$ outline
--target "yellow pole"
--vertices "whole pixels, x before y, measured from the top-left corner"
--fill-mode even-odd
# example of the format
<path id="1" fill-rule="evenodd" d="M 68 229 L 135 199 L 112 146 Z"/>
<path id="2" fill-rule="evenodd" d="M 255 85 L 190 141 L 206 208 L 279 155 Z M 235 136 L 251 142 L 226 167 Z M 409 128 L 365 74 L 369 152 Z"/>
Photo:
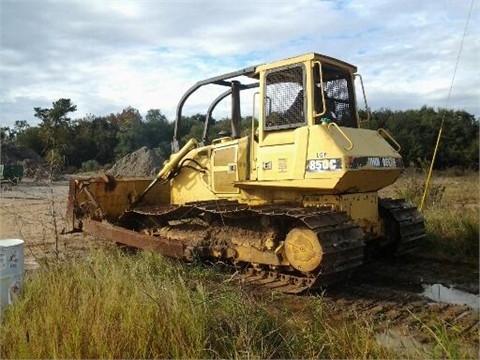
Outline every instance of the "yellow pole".
<path id="1" fill-rule="evenodd" d="M 421 201 L 419 208 L 419 211 L 422 212 L 425 202 L 428 191 L 429 186 L 435 160 L 441 137 L 443 131 L 443 127 L 444 119 L 443 117 L 441 126 L 438 133 L 436 144 L 432 158 L 427 176 L 425 183 L 425 186 Z"/>
<path id="2" fill-rule="evenodd" d="M 466 23 L 464 30 L 463 35 L 458 54 L 452 79 L 449 91 L 447 98 L 447 104 L 438 135 L 434 152 L 425 184 L 425 188 L 424 190 L 419 208 L 420 213 L 423 209 L 428 191 L 430 181 L 433 170 L 433 168 L 443 129 L 444 122 L 446 114 L 447 109 L 449 108 L 449 104 L 451 93 L 453 86 L 457 70 L 460 57 L 461 54 L 466 33 L 474 4 L 474 0 L 471 0 L 471 3 Z"/>

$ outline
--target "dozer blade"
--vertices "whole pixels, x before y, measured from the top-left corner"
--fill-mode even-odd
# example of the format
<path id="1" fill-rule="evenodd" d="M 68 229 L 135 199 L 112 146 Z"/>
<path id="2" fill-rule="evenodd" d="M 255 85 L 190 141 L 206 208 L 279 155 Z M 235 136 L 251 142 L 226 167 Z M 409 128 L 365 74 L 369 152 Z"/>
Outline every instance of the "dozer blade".
<path id="1" fill-rule="evenodd" d="M 182 242 L 148 235 L 125 229 L 108 223 L 89 219 L 85 219 L 83 222 L 83 229 L 85 231 L 93 236 L 103 239 L 113 241 L 120 244 L 144 250 L 149 250 L 159 252 L 171 258 L 181 259 L 185 257 L 186 246 Z"/>
<path id="2" fill-rule="evenodd" d="M 130 209 L 132 205 L 151 183 L 152 178 L 128 178 L 116 179 L 107 175 L 94 178 L 81 178 L 71 179 L 69 185 L 69 192 L 66 217 L 66 232 L 81 231 L 84 218 L 100 221 L 107 221 L 112 224 L 116 224 L 123 214 Z M 169 184 L 157 183 L 155 187 L 145 194 L 142 200 L 142 206 L 154 206 L 169 205 L 170 197 L 170 188 Z"/>

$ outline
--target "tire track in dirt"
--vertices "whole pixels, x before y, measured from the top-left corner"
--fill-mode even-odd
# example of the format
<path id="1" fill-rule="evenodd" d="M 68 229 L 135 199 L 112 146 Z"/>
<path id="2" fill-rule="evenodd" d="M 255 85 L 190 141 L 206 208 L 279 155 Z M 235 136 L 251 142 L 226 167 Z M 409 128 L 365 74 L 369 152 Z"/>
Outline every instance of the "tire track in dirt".
<path id="1" fill-rule="evenodd" d="M 344 319 L 354 319 L 363 318 L 371 321 L 381 330 L 395 328 L 405 335 L 412 336 L 421 342 L 427 342 L 431 337 L 431 330 L 437 330 L 441 324 L 462 334 L 467 342 L 478 350 L 479 311 L 468 306 L 435 302 L 422 295 L 424 289 L 423 285 L 429 285 L 440 283 L 448 286 L 453 285 L 458 288 L 467 289 L 473 293 L 478 295 L 478 270 L 474 264 L 462 264 L 450 262 L 444 260 L 414 256 L 400 258 L 388 261 L 373 263 L 365 266 L 347 283 L 326 290 L 324 294 L 325 305 L 332 316 Z"/>

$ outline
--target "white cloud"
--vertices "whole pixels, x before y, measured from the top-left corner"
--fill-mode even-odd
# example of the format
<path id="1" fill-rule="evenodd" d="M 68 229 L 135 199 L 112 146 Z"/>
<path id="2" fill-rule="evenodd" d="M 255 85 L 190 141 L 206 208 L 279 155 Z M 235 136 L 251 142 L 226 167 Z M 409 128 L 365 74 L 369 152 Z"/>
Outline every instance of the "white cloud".
<path id="1" fill-rule="evenodd" d="M 375 109 L 386 107 L 393 109 L 417 108 L 423 105 L 445 107 L 466 19 L 471 2 L 466 0 L 392 1 L 245 1 L 241 2 L 197 1 L 166 2 L 160 1 L 31 1 L 0 0 L 0 121 L 7 126 L 22 118 L 34 124 L 33 106 L 50 107 L 52 103 L 62 97 L 70 98 L 78 109 L 74 117 L 81 117 L 87 114 L 104 115 L 132 106 L 145 114 L 150 108 L 159 108 L 173 121 L 178 100 L 187 89 L 199 80 L 245 67 L 313 51 L 336 57 L 357 65 L 364 78 L 369 104 Z M 480 43 L 479 1 L 474 6 L 449 105 L 455 108 L 463 108 L 479 117 Z M 223 90 L 206 89 L 188 102 L 193 111 L 206 111 L 211 99 Z M 243 109 L 244 114 L 249 114 L 252 109 Z"/>

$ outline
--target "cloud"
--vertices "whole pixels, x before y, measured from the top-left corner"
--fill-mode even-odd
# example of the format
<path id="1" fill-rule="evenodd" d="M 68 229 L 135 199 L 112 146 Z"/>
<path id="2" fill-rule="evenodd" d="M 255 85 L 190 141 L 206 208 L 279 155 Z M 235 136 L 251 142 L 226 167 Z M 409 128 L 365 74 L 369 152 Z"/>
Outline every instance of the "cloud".
<path id="1" fill-rule="evenodd" d="M 471 1 L 389 1 L 245 1 L 241 2 L 195 1 L 166 2 L 156 1 L 29 1 L 1 0 L 0 6 L 0 122 L 10 126 L 16 119 L 35 123 L 33 107 L 47 107 L 60 98 L 70 98 L 77 106 L 76 118 L 88 114 L 103 115 L 119 112 L 129 105 L 145 114 L 149 109 L 158 108 L 173 120 L 178 100 L 187 89 L 199 80 L 246 67 L 313 51 L 336 57 L 357 65 L 365 83 L 369 103 L 374 110 L 383 107 L 395 109 L 417 108 L 423 105 L 438 107 L 446 106 L 464 27 Z M 451 96 L 449 106 L 463 109 L 479 116 L 480 45 L 479 8 L 478 0 L 474 6 Z M 212 98 L 225 89 L 206 89 L 188 101 L 192 112 L 205 112 Z M 225 106 L 218 106 L 218 117 L 227 114 Z"/>

